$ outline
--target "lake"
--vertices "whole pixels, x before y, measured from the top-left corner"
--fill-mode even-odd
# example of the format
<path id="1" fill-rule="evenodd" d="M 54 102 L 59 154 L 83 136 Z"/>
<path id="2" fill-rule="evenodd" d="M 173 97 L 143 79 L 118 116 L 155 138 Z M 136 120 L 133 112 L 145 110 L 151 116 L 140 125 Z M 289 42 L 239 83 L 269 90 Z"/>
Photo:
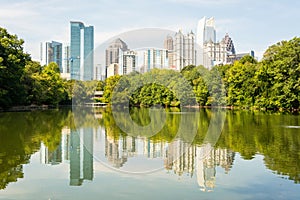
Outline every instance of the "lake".
<path id="1" fill-rule="evenodd" d="M 108 108 L 75 108 L 67 109 L 24 112 L 14 112 L 0 113 L 0 199 L 10 200 L 15 199 L 41 200 L 92 199 L 202 199 L 300 199 L 300 116 L 287 113 L 259 112 L 215 109 L 198 109 L 194 108 L 178 109 L 161 109 L 157 108 L 145 109 L 134 108 L 127 111 Z"/>

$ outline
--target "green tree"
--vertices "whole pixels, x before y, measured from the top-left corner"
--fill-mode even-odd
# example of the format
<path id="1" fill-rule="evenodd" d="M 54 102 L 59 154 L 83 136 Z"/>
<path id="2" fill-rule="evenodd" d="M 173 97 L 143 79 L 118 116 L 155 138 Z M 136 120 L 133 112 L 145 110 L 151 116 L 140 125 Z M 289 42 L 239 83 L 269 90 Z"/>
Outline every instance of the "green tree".
<path id="1" fill-rule="evenodd" d="M 110 103 L 111 101 L 112 95 L 114 88 L 120 79 L 122 77 L 119 75 L 115 75 L 110 77 L 105 80 L 105 84 L 103 98 L 103 102 Z"/>
<path id="2" fill-rule="evenodd" d="M 32 61 L 28 61 L 24 69 L 24 72 L 22 76 L 21 81 L 24 86 L 26 99 L 25 104 L 38 104 L 42 103 L 40 101 L 42 98 L 42 88 L 41 84 L 38 79 L 42 70 L 40 63 Z"/>
<path id="3" fill-rule="evenodd" d="M 300 38 L 295 37 L 292 40 L 280 42 L 268 48 L 264 55 L 263 60 L 256 74 L 256 78 L 259 83 L 262 90 L 260 94 L 257 98 L 257 105 L 261 107 L 272 108 L 299 108 L 300 96 Z"/>
<path id="4" fill-rule="evenodd" d="M 24 42 L 22 39 L 18 39 L 17 35 L 12 35 L 8 33 L 6 29 L 0 27 L 0 107 L 10 107 L 8 106 L 23 104 L 24 100 L 24 90 L 23 86 L 20 81 L 23 73 L 23 71 L 27 61 L 30 61 L 30 56 L 23 51 L 23 46 Z"/>
<path id="5" fill-rule="evenodd" d="M 238 61 L 236 62 L 228 69 L 226 77 L 227 89 L 227 101 L 228 105 L 232 106 L 245 107 L 249 107 L 254 106 L 257 87 L 254 78 L 256 70 L 256 65 L 251 61 L 254 61 L 249 58 L 252 56 L 246 58 L 244 61 Z M 246 59 L 250 59 L 251 62 L 245 61 Z"/>
<path id="6" fill-rule="evenodd" d="M 41 86 L 41 92 L 42 96 L 41 99 L 41 103 L 51 105 L 55 105 L 56 107 L 59 103 L 59 102 L 63 100 L 65 96 L 64 80 L 60 77 L 60 73 L 58 65 L 53 62 L 46 66 L 45 66 L 39 76 L 35 78 L 40 82 Z"/>

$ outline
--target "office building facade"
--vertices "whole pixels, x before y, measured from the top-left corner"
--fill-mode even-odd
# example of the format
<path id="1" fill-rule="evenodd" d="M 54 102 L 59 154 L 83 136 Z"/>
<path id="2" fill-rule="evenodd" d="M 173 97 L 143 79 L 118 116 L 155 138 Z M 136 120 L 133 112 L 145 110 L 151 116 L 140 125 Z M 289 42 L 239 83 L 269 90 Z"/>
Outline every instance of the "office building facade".
<path id="1" fill-rule="evenodd" d="M 70 57 L 71 79 L 78 80 L 92 80 L 94 77 L 94 57 L 93 53 L 94 47 L 94 27 L 92 26 L 87 26 L 87 27 L 81 22 L 70 22 L 71 29 L 70 46 Z"/>
<path id="2" fill-rule="evenodd" d="M 127 51 L 122 51 L 120 52 L 119 61 L 119 74 L 121 75 L 125 75 L 131 73 L 131 72 L 136 71 L 137 63 L 137 53 L 134 51 L 129 50 Z"/>
<path id="3" fill-rule="evenodd" d="M 129 50 L 127 45 L 124 41 L 119 38 L 115 39 L 117 40 L 112 41 L 106 50 L 106 67 L 114 63 L 119 63 L 119 58 L 121 51 L 127 51 Z"/>
<path id="4" fill-rule="evenodd" d="M 144 57 L 143 72 L 147 72 L 154 68 L 163 69 L 169 68 L 168 67 L 168 54 L 166 49 L 156 49 L 152 48 L 150 49 L 146 49 L 144 52 Z"/>
<path id="5" fill-rule="evenodd" d="M 47 65 L 52 62 L 54 62 L 57 64 L 59 68 L 61 73 L 63 72 L 62 59 L 62 43 L 56 42 L 57 41 L 54 41 L 50 42 L 42 42 L 40 48 L 40 61 L 41 65 Z"/>

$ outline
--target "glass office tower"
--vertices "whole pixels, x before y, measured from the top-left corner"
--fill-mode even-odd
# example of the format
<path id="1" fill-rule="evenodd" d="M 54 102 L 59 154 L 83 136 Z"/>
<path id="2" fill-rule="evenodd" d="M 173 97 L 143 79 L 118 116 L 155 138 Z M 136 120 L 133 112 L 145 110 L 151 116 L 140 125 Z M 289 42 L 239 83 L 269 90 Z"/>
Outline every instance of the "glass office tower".
<path id="1" fill-rule="evenodd" d="M 94 45 L 94 27 L 92 26 L 85 27 L 83 23 L 81 22 L 70 22 L 71 27 L 70 48 L 70 55 L 71 75 L 71 79 L 78 80 L 93 80 L 94 74 L 94 57 L 93 53 Z"/>
<path id="2" fill-rule="evenodd" d="M 61 74 L 63 72 L 62 63 L 62 43 L 56 42 L 57 41 L 54 41 L 50 42 L 42 42 L 40 48 L 40 61 L 41 65 L 47 65 L 52 62 L 55 62 L 58 66 L 60 70 Z"/>

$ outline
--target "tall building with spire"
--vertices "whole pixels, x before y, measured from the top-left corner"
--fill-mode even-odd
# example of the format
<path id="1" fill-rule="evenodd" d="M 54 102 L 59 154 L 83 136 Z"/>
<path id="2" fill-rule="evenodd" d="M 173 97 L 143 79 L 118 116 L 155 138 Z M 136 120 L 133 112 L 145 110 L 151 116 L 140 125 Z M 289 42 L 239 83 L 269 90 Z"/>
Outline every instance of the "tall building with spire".
<path id="1" fill-rule="evenodd" d="M 197 44 L 201 47 L 203 47 L 204 43 L 207 42 L 211 41 L 215 43 L 216 41 L 216 35 L 215 20 L 213 17 L 209 18 L 204 17 L 200 20 L 199 20 L 197 28 L 197 36 L 196 40 Z"/>
<path id="2" fill-rule="evenodd" d="M 70 57 L 71 75 L 71 79 L 78 80 L 92 80 L 94 77 L 94 57 L 93 53 L 94 47 L 94 26 L 86 26 L 81 22 L 71 21 L 70 24 L 71 31 L 70 44 Z"/>
<path id="3" fill-rule="evenodd" d="M 197 28 L 197 34 L 196 38 L 197 50 L 198 54 L 197 55 L 197 65 L 202 65 L 208 68 L 210 68 L 212 65 L 212 61 L 209 57 L 207 53 L 207 50 L 205 50 L 205 45 L 209 43 L 216 43 L 216 35 L 215 20 L 213 17 L 209 18 L 204 17 L 200 20 L 199 20 Z"/>
<path id="4" fill-rule="evenodd" d="M 236 53 L 233 41 L 227 32 L 226 34 L 223 40 L 224 40 L 224 42 L 226 46 L 226 50 L 228 53 L 233 55 L 236 54 Z"/>

